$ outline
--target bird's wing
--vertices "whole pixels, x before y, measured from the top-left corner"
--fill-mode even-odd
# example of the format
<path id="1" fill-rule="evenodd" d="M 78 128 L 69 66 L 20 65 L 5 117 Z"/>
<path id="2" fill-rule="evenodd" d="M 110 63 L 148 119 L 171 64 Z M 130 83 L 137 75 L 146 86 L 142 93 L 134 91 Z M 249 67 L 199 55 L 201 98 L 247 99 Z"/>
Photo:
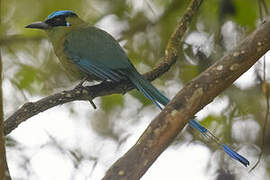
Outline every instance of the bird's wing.
<path id="1" fill-rule="evenodd" d="M 128 69 L 133 67 L 126 54 L 122 48 L 116 40 L 109 34 L 104 31 L 94 27 L 87 27 L 79 30 L 75 30 L 70 32 L 66 37 L 64 43 L 64 51 L 68 58 L 72 60 L 82 71 L 86 73 L 93 74 L 104 80 L 109 79 L 115 81 L 120 81 L 121 79 L 125 79 L 125 75 L 123 74 L 121 70 Z"/>

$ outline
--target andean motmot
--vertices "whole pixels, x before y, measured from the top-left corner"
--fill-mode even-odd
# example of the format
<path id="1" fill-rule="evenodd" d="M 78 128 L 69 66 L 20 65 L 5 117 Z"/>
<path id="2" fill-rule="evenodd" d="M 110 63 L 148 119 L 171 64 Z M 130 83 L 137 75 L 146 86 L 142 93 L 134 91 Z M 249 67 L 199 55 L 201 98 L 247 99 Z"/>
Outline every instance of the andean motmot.
<path id="1" fill-rule="evenodd" d="M 114 38 L 108 33 L 96 27 L 90 25 L 82 20 L 73 12 L 69 10 L 62 10 L 60 11 L 56 11 L 49 15 L 44 22 L 38 22 L 30 24 L 25 28 L 33 28 L 45 30 L 53 46 L 55 52 L 61 63 L 67 71 L 71 73 L 71 75 L 79 79 L 85 78 L 94 80 L 119 82 L 122 80 L 128 80 L 146 97 L 152 101 L 155 105 L 161 109 L 161 106 L 166 106 L 170 100 L 159 91 L 136 70 L 124 50 Z M 198 130 L 206 137 L 214 141 L 231 157 L 237 160 L 246 166 L 249 165 L 249 161 L 223 143 L 215 136 L 194 119 L 193 119 L 188 122 L 190 126 Z"/>

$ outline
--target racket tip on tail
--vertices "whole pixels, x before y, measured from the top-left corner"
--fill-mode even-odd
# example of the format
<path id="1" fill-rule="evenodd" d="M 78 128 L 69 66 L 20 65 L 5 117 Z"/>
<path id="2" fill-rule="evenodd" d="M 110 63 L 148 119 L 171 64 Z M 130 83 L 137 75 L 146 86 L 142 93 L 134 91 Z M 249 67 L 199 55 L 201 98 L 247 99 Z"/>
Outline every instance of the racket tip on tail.
<path id="1" fill-rule="evenodd" d="M 196 129 L 206 137 L 212 140 L 220 146 L 221 146 L 225 153 L 229 155 L 232 158 L 238 161 L 244 165 L 246 167 L 250 164 L 248 160 L 242 156 L 225 144 L 221 143 L 221 141 L 209 131 L 198 122 L 194 119 L 192 119 L 189 121 L 189 125 L 194 128 Z"/>
<path id="2" fill-rule="evenodd" d="M 250 164 L 248 160 L 244 157 L 242 156 L 238 153 L 230 148 L 225 144 L 223 144 L 222 147 L 225 153 L 227 154 L 232 158 L 239 161 L 241 163 L 246 167 Z"/>

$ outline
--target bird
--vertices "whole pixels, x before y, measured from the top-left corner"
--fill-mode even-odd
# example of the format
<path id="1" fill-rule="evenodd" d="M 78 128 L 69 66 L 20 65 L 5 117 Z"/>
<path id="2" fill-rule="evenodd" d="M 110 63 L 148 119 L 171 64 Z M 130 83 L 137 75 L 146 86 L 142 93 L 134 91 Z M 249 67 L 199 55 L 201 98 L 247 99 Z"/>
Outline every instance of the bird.
<path id="1" fill-rule="evenodd" d="M 117 82 L 127 80 L 131 82 L 145 97 L 149 99 L 160 109 L 168 104 L 170 100 L 157 89 L 138 72 L 123 49 L 115 38 L 105 31 L 89 24 L 82 20 L 77 14 L 70 10 L 58 10 L 49 15 L 44 21 L 32 23 L 24 27 L 44 30 L 52 44 L 56 55 L 65 69 L 74 77 L 79 80 L 86 78 L 88 80 L 108 81 Z M 232 158 L 237 160 L 245 166 L 249 166 L 249 161 L 221 141 L 207 129 L 200 124 L 196 119 L 192 119 L 188 122 L 190 126 L 196 129 L 205 137 L 213 141 L 227 154 Z"/>

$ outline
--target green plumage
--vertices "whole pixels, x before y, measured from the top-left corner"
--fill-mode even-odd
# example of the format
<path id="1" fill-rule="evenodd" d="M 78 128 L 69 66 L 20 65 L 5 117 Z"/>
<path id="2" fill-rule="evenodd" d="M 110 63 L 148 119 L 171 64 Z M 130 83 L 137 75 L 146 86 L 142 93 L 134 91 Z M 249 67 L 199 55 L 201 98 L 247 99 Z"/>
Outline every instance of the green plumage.
<path id="1" fill-rule="evenodd" d="M 157 101 L 165 106 L 170 100 L 163 95 L 149 82 L 141 75 L 137 71 L 120 45 L 111 35 L 104 31 L 95 27 L 89 25 L 78 18 L 68 18 L 72 25 L 71 27 L 58 27 L 47 30 L 48 35 L 53 44 L 56 54 L 65 68 L 76 78 L 81 78 L 82 76 L 86 76 L 90 79 L 99 80 L 107 80 L 119 82 L 124 79 L 130 80 L 144 95 L 155 103 L 159 107 L 160 107 Z"/>

